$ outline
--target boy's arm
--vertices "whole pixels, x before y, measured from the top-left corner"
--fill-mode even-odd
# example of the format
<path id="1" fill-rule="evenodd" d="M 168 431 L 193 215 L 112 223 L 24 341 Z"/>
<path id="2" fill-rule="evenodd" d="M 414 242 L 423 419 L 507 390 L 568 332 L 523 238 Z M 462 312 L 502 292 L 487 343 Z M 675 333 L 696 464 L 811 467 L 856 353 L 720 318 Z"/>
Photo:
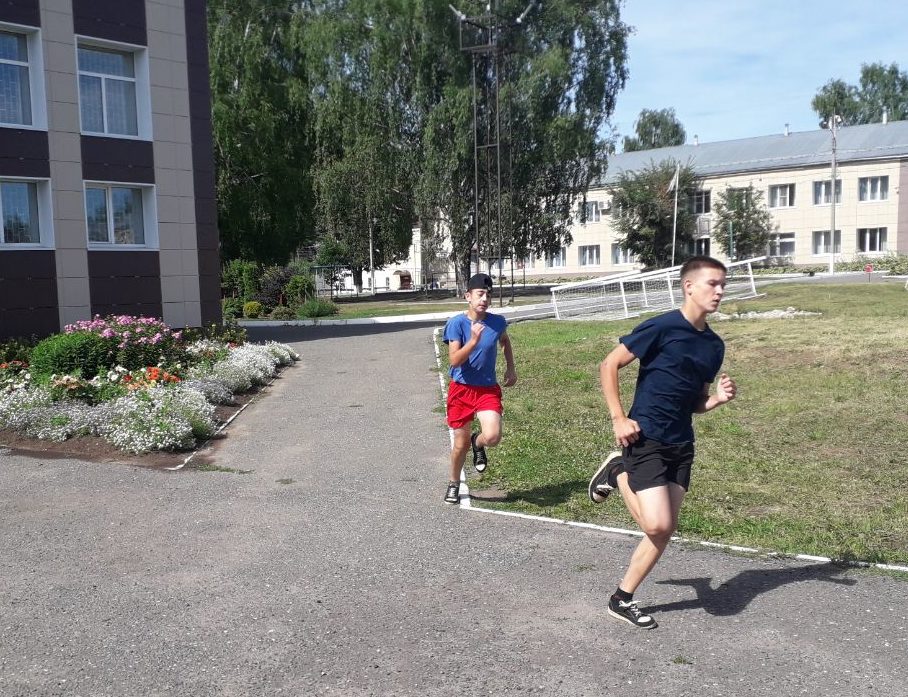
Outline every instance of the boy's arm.
<path id="1" fill-rule="evenodd" d="M 606 357 L 600 364 L 600 380 L 603 393 L 610 415 L 617 443 L 625 447 L 637 441 L 639 437 L 640 429 L 637 422 L 627 417 L 621 402 L 618 376 L 619 370 L 635 360 L 636 356 L 628 350 L 625 345 L 620 343 Z"/>
<path id="2" fill-rule="evenodd" d="M 470 336 L 467 342 L 463 345 L 457 340 L 450 340 L 448 344 L 449 350 L 449 363 L 451 367 L 458 367 L 467 361 L 471 353 L 478 343 L 479 337 L 485 326 L 480 322 L 472 322 L 471 327 Z"/>
<path id="3" fill-rule="evenodd" d="M 726 373 L 722 373 L 717 384 L 715 395 L 709 396 L 710 383 L 705 383 L 702 399 L 695 409 L 693 413 L 704 413 L 710 411 L 715 408 L 732 400 L 736 397 L 736 384 Z"/>
<path id="4" fill-rule="evenodd" d="M 506 366 L 504 386 L 507 387 L 513 386 L 517 381 L 517 375 L 514 361 L 512 345 L 509 336 L 505 330 L 500 337 L 499 342 L 503 349 L 506 362 Z"/>

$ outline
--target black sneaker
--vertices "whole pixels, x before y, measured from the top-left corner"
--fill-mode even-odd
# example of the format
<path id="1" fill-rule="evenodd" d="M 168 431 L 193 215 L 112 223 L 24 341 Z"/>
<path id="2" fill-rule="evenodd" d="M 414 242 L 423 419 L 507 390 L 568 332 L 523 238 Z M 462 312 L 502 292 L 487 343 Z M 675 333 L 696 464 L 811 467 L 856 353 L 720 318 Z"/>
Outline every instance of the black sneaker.
<path id="1" fill-rule="evenodd" d="M 652 629 L 658 626 L 655 620 L 650 616 L 642 612 L 637 605 L 637 601 L 624 602 L 614 598 L 610 598 L 607 609 L 608 614 L 615 618 L 626 622 L 638 628 L 647 629 Z"/>
<path id="2" fill-rule="evenodd" d="M 473 465 L 478 473 L 483 473 L 488 465 L 488 461 L 484 446 L 479 448 L 476 444 L 476 439 L 479 434 L 474 432 L 471 436 L 471 443 L 473 459 Z"/>
<path id="3" fill-rule="evenodd" d="M 460 499 L 459 493 L 460 483 L 456 481 L 451 481 L 448 485 L 444 499 L 445 503 L 452 504 L 458 504 Z"/>
<path id="4" fill-rule="evenodd" d="M 595 503 L 601 503 L 605 501 L 613 490 L 617 487 L 617 477 L 623 469 L 622 454 L 619 450 L 609 454 L 602 464 L 590 480 L 588 488 L 588 492 L 590 500 Z"/>

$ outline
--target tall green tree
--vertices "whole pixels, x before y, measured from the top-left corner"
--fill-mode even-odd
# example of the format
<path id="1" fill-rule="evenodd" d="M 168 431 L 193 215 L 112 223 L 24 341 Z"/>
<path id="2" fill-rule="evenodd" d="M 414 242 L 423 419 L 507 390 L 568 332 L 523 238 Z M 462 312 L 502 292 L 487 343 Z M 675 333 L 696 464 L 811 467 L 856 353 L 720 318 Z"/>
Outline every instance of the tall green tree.
<path id="1" fill-rule="evenodd" d="M 889 120 L 901 120 L 908 119 L 908 73 L 899 69 L 898 64 L 871 63 L 862 65 L 858 86 L 848 84 L 840 79 L 832 79 L 817 92 L 810 104 L 821 120 L 826 120 L 832 114 L 841 115 L 846 125 L 853 125 L 880 122 L 885 111 Z"/>
<path id="2" fill-rule="evenodd" d="M 305 67 L 307 54 L 294 38 L 294 24 L 304 21 L 302 3 L 289 0 L 211 0 L 208 5 L 210 72 L 213 105 L 212 118 L 217 177 L 218 222 L 224 258 L 243 258 L 268 263 L 284 263 L 296 248 L 311 241 L 313 197 L 309 169 L 311 152 L 309 114 L 305 98 L 293 98 L 308 93 Z"/>
<path id="3" fill-rule="evenodd" d="M 361 288 L 362 272 L 372 263 L 377 269 L 409 255 L 414 221 L 413 193 L 416 169 L 412 144 L 414 123 L 409 113 L 412 90 L 410 70 L 401 57 L 400 39 L 408 34 L 412 20 L 407 0 L 352 0 L 348 2 L 324 3 L 306 27 L 306 45 L 319 58 L 310 63 L 310 80 L 319 87 L 312 93 L 315 157 L 312 171 L 315 183 L 316 211 L 321 240 L 333 240 L 333 247 L 347 250 L 344 265 L 350 269 L 357 287 Z"/>
<path id="4" fill-rule="evenodd" d="M 625 152 L 645 150 L 679 145 L 683 145 L 686 141 L 686 132 L 682 124 L 677 118 L 673 107 L 658 110 L 642 109 L 634 125 L 636 136 L 624 136 L 623 147 Z"/>
<path id="5" fill-rule="evenodd" d="M 505 53 L 497 65 L 478 61 L 477 84 L 493 81 L 498 70 L 498 100 L 502 148 L 502 213 L 499 227 L 494 188 L 474 187 L 474 169 L 485 179 L 485 160 L 475 161 L 473 153 L 473 100 L 471 59 L 458 47 L 458 22 L 444 0 L 422 0 L 415 23 L 416 95 L 422 137 L 420 160 L 422 164 L 417 201 L 421 220 L 432 219 L 436 212 L 451 234 L 454 258 L 462 279 L 469 273 L 470 254 L 476 237 L 476 222 L 473 218 L 474 195 L 479 198 L 481 251 L 484 258 L 496 257 L 499 248 L 518 257 L 555 251 L 569 241 L 575 203 L 604 170 L 608 145 L 597 134 L 614 109 L 616 95 L 625 83 L 628 27 L 620 20 L 620 2 L 607 0 L 556 0 L 536 4 L 519 25 L 512 22 L 528 6 L 524 0 L 502 0 L 491 7 L 505 22 L 497 41 Z M 489 133 L 495 133 L 489 110 L 478 89 L 479 126 Z M 458 9 L 470 17 L 485 13 L 486 2 L 457 2 Z"/>
<path id="6" fill-rule="evenodd" d="M 672 160 L 665 160 L 658 163 L 652 162 L 646 167 L 636 172 L 623 172 L 612 188 L 612 205 L 616 212 L 614 223 L 621 248 L 633 253 L 642 264 L 649 268 L 663 268 L 671 265 L 675 201 L 675 186 L 678 187 L 677 223 L 675 233 L 675 263 L 680 263 L 688 256 L 687 249 L 693 244 L 696 221 L 687 204 L 688 194 L 697 190 L 698 181 L 690 165 L 682 166 Z M 679 178 L 674 178 L 677 170 Z"/>
<path id="7" fill-rule="evenodd" d="M 715 219 L 712 235 L 727 257 L 733 259 L 745 259 L 765 254 L 773 226 L 772 217 L 764 202 L 762 190 L 750 185 L 744 188 L 727 188 L 717 194 L 716 201 L 712 207 Z"/>

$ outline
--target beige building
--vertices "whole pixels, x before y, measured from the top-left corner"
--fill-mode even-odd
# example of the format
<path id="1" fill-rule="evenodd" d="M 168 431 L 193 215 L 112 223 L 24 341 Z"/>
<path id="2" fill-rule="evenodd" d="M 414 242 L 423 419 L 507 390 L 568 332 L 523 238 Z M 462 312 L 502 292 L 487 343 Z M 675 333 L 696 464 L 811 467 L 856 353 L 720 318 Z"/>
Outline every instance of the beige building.
<path id="1" fill-rule="evenodd" d="M 589 277 L 634 269 L 636 260 L 621 249 L 613 225 L 610 187 L 622 172 L 633 172 L 667 159 L 690 165 L 702 180 L 699 192 L 678 202 L 697 214 L 698 239 L 693 252 L 725 258 L 712 237 L 714 221 L 713 207 L 717 194 L 728 188 L 754 187 L 762 191 L 774 223 L 767 255 L 779 261 L 801 265 L 827 264 L 833 250 L 837 261 L 882 257 L 889 253 L 908 254 L 908 199 L 899 198 L 901 183 L 908 180 L 908 120 L 841 128 L 837 130 L 837 174 L 834 249 L 830 250 L 831 203 L 830 194 L 832 139 L 829 131 L 821 130 L 631 152 L 610 156 L 606 177 L 588 192 L 586 224 L 576 223 L 572 230 L 573 241 L 558 253 L 524 262 L 526 277 L 556 278 Z"/>

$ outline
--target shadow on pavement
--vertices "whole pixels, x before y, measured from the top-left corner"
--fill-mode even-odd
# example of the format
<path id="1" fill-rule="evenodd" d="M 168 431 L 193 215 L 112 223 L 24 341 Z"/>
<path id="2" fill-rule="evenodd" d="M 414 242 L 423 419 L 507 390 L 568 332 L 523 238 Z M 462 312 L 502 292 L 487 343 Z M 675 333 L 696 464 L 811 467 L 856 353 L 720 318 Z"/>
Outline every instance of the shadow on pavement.
<path id="1" fill-rule="evenodd" d="M 270 326 L 264 327 L 246 326 L 248 340 L 258 342 L 270 340 L 286 343 L 309 341 L 331 338 L 365 336 L 420 329 L 427 329 L 444 326 L 444 320 L 433 320 L 435 321 L 365 324 L 329 325 L 297 326 Z"/>
<path id="2" fill-rule="evenodd" d="M 565 502 L 575 495 L 579 488 L 585 491 L 588 483 L 586 480 L 574 480 L 549 485 L 523 491 L 502 492 L 496 489 L 482 490 L 474 492 L 471 488 L 471 499 L 482 502 L 507 502 L 522 501 L 540 506 L 555 506 Z"/>
<path id="3" fill-rule="evenodd" d="M 689 586 L 695 590 L 697 598 L 647 607 L 647 611 L 662 612 L 699 608 L 712 615 L 723 616 L 736 615 L 746 608 L 756 597 L 784 585 L 807 581 L 823 581 L 849 586 L 858 583 L 853 579 L 836 578 L 847 569 L 831 563 L 826 563 L 770 570 L 745 570 L 717 587 L 712 588 L 712 579 L 707 577 L 659 581 L 655 582 L 664 585 Z"/>

